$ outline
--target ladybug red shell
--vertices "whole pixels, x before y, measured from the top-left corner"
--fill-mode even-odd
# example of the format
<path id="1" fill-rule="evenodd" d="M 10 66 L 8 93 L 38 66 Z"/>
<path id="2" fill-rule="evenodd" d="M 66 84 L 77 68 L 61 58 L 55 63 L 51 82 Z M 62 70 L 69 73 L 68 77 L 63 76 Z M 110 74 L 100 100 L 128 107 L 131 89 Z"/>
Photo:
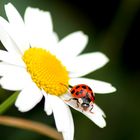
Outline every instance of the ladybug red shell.
<path id="1" fill-rule="evenodd" d="M 79 108 L 79 104 L 84 111 L 86 111 L 90 106 L 91 104 L 92 106 L 90 110 L 91 111 L 93 107 L 94 99 L 95 101 L 95 96 L 91 88 L 87 85 L 83 84 L 78 84 L 80 85 L 76 85 L 72 87 L 71 86 L 70 93 L 71 93 L 73 97 L 72 99 L 77 101 L 77 105 Z"/>

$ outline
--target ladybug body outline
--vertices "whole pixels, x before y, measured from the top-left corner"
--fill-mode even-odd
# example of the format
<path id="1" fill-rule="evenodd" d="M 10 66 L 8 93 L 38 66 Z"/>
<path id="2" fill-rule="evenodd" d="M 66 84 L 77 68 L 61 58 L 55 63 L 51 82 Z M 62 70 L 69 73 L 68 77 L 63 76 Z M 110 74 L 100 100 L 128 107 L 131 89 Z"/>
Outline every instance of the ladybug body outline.
<path id="1" fill-rule="evenodd" d="M 95 96 L 93 91 L 92 90 L 88 85 L 83 84 L 79 84 L 74 86 L 68 86 L 71 88 L 70 91 L 71 94 L 73 98 L 69 99 L 71 100 L 72 99 L 77 101 L 77 107 L 81 107 L 82 109 L 82 111 L 87 111 L 90 107 L 90 113 L 93 108 L 93 104 L 95 100 Z"/>

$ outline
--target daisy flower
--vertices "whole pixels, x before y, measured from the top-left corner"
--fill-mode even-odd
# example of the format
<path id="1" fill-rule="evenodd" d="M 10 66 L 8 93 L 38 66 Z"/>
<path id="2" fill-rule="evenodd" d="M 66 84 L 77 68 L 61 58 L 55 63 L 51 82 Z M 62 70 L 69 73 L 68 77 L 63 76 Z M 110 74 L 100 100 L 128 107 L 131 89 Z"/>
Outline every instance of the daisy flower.
<path id="1" fill-rule="evenodd" d="M 58 131 L 62 133 L 65 140 L 73 140 L 74 134 L 74 125 L 72 116 L 68 105 L 82 113 L 90 119 L 101 128 L 107 124 L 104 119 L 105 115 L 103 111 L 95 104 L 93 108 L 93 113 L 87 111 L 83 111 L 79 108 L 76 107 L 76 102 L 72 101 L 69 102 L 65 100 L 72 97 L 68 90 L 69 85 L 73 86 L 79 84 L 85 84 L 91 87 L 95 93 L 110 93 L 116 90 L 111 84 L 101 81 L 85 78 L 81 77 L 100 68 L 108 62 L 108 58 L 104 54 L 100 52 L 93 52 L 84 54 L 80 54 L 84 49 L 88 41 L 88 37 L 81 31 L 79 31 L 72 33 L 61 40 L 59 40 L 57 34 L 53 30 L 52 20 L 50 13 L 34 8 L 28 7 L 25 12 L 23 21 L 21 16 L 13 5 L 10 3 L 5 5 L 5 9 L 8 21 L 1 17 L 0 18 L 0 39 L 2 43 L 6 50 L 0 50 L 0 84 L 4 89 L 9 90 L 16 91 L 20 91 L 15 103 L 15 105 L 19 111 L 24 112 L 31 110 L 35 105 L 40 102 L 43 97 L 45 98 L 45 102 L 44 109 L 48 116 L 53 113 L 56 125 Z"/>

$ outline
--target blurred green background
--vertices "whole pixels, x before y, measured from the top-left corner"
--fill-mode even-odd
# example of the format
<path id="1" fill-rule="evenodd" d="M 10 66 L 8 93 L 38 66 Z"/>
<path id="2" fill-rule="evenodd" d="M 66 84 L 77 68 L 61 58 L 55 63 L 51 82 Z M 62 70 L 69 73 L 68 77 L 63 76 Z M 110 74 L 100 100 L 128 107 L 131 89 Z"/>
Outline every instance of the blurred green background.
<path id="1" fill-rule="evenodd" d="M 140 54 L 139 56 L 140 38 L 139 34 L 140 32 L 140 0 L 92 0 L 94 1 L 86 0 L 75 0 L 27 0 L 0 0 L 0 15 L 6 18 L 4 10 L 4 4 L 9 2 L 13 3 L 20 13 L 21 13 L 22 17 L 27 6 L 37 7 L 43 10 L 47 10 L 51 12 L 53 20 L 54 25 L 54 29 L 59 35 L 60 39 L 72 32 L 80 30 L 84 31 L 89 37 L 89 42 L 84 52 L 100 51 L 104 53 L 109 57 L 110 61 L 106 66 L 101 69 L 94 72 L 86 76 L 92 78 L 109 82 L 113 84 L 117 88 L 117 92 L 110 94 L 100 95 L 102 94 L 96 94 L 96 103 L 105 111 L 106 115 L 107 126 L 102 129 L 98 127 L 87 118 L 83 115 L 71 109 L 72 111 L 75 124 L 75 140 L 103 140 L 140 140 L 140 101 L 139 97 L 140 91 Z M 27 140 L 31 139 L 38 140 L 51 139 L 41 135 L 33 132 L 15 128 L 0 125 L 0 139 L 11 140 Z M 35 107 L 32 111 L 25 113 L 18 112 L 16 108 L 13 106 L 4 114 L 7 115 L 21 117 L 30 119 L 48 124 L 51 126 L 55 127 L 53 116 L 48 117 L 43 110 L 43 101 Z M 13 92 L 8 92 L 0 88 L 0 104 Z"/>

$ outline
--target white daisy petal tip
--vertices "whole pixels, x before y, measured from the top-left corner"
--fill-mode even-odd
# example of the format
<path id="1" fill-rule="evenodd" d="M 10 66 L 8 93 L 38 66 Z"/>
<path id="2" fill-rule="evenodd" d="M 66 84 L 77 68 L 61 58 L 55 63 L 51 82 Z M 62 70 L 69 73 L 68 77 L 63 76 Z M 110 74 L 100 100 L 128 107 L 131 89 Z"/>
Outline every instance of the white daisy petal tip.
<path id="1" fill-rule="evenodd" d="M 44 11 L 38 8 L 34 8 L 29 6 L 29 7 L 26 8 L 25 14 L 26 16 L 27 13 L 26 12 L 28 12 L 28 14 L 34 14 L 32 15 L 39 14 L 41 13 L 42 14 L 48 14 L 45 16 L 49 19 L 47 20 L 51 20 L 47 23 L 50 23 L 52 26 L 52 20 L 51 13 L 48 11 Z"/>
<path id="2" fill-rule="evenodd" d="M 117 91 L 117 89 L 113 86 L 111 85 L 109 94 L 110 93 L 112 93 Z"/>
<path id="3" fill-rule="evenodd" d="M 15 7 L 11 4 L 13 3 L 8 2 L 10 3 L 8 3 L 4 5 L 5 9 L 8 7 Z"/>
<path id="4" fill-rule="evenodd" d="M 49 11 L 44 11 L 38 8 L 36 8 L 28 7 L 25 12 L 24 16 L 25 26 L 27 31 L 28 29 L 28 38 L 31 45 L 32 46 L 40 46 L 42 48 L 49 50 L 49 51 L 54 53 L 56 51 L 55 47 L 56 48 L 58 42 L 58 38 L 57 34 L 53 31 L 53 26 L 51 14 Z M 38 24 L 41 27 L 39 28 L 38 29 Z"/>
<path id="5" fill-rule="evenodd" d="M 30 110 L 36 106 L 41 100 L 43 96 L 41 93 L 40 89 L 34 84 L 36 83 L 30 82 L 32 83 L 28 83 L 25 88 L 22 89 L 19 94 L 16 100 L 15 105 L 18 109 L 18 110 L 22 112 L 26 112 Z"/>
<path id="6" fill-rule="evenodd" d="M 81 107 L 77 106 L 77 101 L 75 100 L 71 100 L 72 98 L 71 94 L 67 93 L 69 94 L 66 94 L 60 97 L 64 100 L 64 102 L 70 106 L 74 109 L 85 115 L 87 117 L 98 126 L 101 128 L 104 128 L 106 125 L 105 117 L 106 117 L 105 113 L 95 104 L 93 104 L 93 110 L 91 105 L 88 109 L 89 110 L 84 111 Z"/>
<path id="7" fill-rule="evenodd" d="M 79 38 L 81 41 L 81 46 L 83 46 L 82 50 L 80 51 L 84 50 L 84 49 L 88 43 L 88 39 L 89 40 L 87 33 L 86 35 L 83 31 L 79 31 L 72 33 L 75 34 L 73 33 L 77 34 L 77 40 Z"/>
<path id="8" fill-rule="evenodd" d="M 48 98 L 47 100 L 45 99 L 44 111 L 45 111 L 48 116 L 52 115 L 53 111 L 51 106 L 49 102 L 49 100 L 47 103 Z"/>
<path id="9" fill-rule="evenodd" d="M 23 108 L 20 106 L 15 102 L 15 106 L 18 110 L 19 111 L 23 113 L 29 111 L 27 109 Z"/>
<path id="10" fill-rule="evenodd" d="M 116 92 L 117 90 L 115 87 L 110 84 L 106 85 L 108 84 L 104 85 L 101 85 L 99 89 L 99 87 L 95 85 L 96 86 L 94 91 L 96 92 L 94 93 L 104 94 L 108 94 Z M 101 88 L 102 88 L 102 89 L 101 90 Z"/>
<path id="11" fill-rule="evenodd" d="M 42 88 L 42 94 L 44 95 L 45 99 L 44 110 L 48 116 L 52 114 L 53 112 L 51 105 L 51 103 L 49 99 L 48 95 Z"/>
<path id="12" fill-rule="evenodd" d="M 81 41 L 83 39 L 85 43 L 85 46 L 88 42 L 88 35 L 86 34 L 82 31 L 77 31 L 77 33 L 76 31 L 77 35 L 81 36 Z"/>
<path id="13" fill-rule="evenodd" d="M 109 58 L 104 54 L 100 52 L 94 52 L 90 53 L 87 53 L 79 55 L 74 59 L 72 63 L 68 64 L 67 67 L 69 69 L 70 73 L 70 77 L 80 77 L 86 75 L 99 69 L 100 68 L 101 68 L 106 65 L 109 61 Z M 83 65 L 84 63 L 84 67 Z"/>
<path id="14" fill-rule="evenodd" d="M 68 67 L 72 65 L 67 63 L 70 63 L 67 61 L 71 61 L 72 60 L 82 52 L 85 48 L 88 42 L 88 36 L 81 31 L 77 31 L 72 33 L 71 33 L 65 37 L 61 40 L 60 41 L 58 44 L 58 48 L 62 48 L 61 49 L 57 49 L 57 54 L 58 58 L 60 58 L 64 64 L 66 61 L 66 64 Z"/>
<path id="15" fill-rule="evenodd" d="M 25 24 L 27 21 L 27 25 L 30 21 L 31 24 L 29 17 L 36 15 L 38 15 L 39 16 L 40 14 L 40 18 L 44 18 L 43 17 L 43 15 L 46 21 L 47 19 L 46 23 L 47 22 L 49 27 L 46 27 L 51 30 L 52 30 L 53 26 L 52 28 L 53 24 L 52 26 L 52 20 L 51 13 L 49 11 L 45 11 L 38 9 L 40 8 L 27 7 L 24 15 Z M 42 17 L 41 16 L 42 14 Z"/>
<path id="16" fill-rule="evenodd" d="M 96 52 L 94 53 L 95 57 L 96 60 L 96 57 L 98 62 L 97 65 L 100 64 L 100 67 L 99 68 L 103 67 L 105 65 L 109 62 L 109 59 L 104 53 L 100 52 Z"/>

